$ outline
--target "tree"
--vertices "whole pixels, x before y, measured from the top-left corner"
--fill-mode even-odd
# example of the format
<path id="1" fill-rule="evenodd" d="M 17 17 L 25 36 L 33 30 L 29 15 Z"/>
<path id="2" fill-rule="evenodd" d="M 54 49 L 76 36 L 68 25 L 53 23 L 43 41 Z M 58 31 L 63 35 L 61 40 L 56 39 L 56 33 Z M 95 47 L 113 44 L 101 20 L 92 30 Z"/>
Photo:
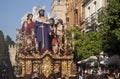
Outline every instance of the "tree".
<path id="1" fill-rule="evenodd" d="M 5 51 L 5 41 L 4 36 L 2 31 L 0 31 L 0 54 L 3 54 Z"/>
<path id="2" fill-rule="evenodd" d="M 15 44 L 14 41 L 12 41 L 11 37 L 7 35 L 6 38 L 7 39 L 4 39 L 4 35 L 2 31 L 0 31 L 0 63 L 3 62 L 4 64 L 0 67 L 4 67 L 4 65 L 7 69 L 7 71 L 9 79 L 15 79 L 15 78 L 12 67 L 10 62 L 8 50 L 8 45 L 14 45 Z M 1 68 L 1 71 L 0 72 L 1 72 L 3 68 Z M 8 69 L 8 67 L 9 67 L 9 68 Z"/>
<path id="3" fill-rule="evenodd" d="M 70 32 L 74 32 L 75 34 L 75 48 L 74 52 L 75 56 L 75 59 L 84 59 L 96 54 L 98 54 L 102 51 L 101 48 L 101 40 L 100 33 L 98 32 L 93 31 L 85 34 L 86 33 L 82 33 L 80 28 L 76 27 L 73 28 L 68 31 Z"/>
<path id="4" fill-rule="evenodd" d="M 106 8 L 107 9 L 102 10 L 99 16 L 99 17 L 103 17 L 104 18 L 99 18 L 99 22 L 100 20 L 103 24 L 102 27 L 100 31 L 101 31 L 102 41 L 102 47 L 103 51 L 109 54 L 109 55 L 118 54 L 120 55 L 119 53 L 120 51 L 120 0 L 109 0 L 108 5 Z"/>
<path id="5" fill-rule="evenodd" d="M 6 42 L 6 46 L 8 47 L 6 47 L 8 50 L 9 45 L 15 45 L 14 41 L 12 41 L 11 37 L 8 35 L 7 35 L 5 40 Z"/>

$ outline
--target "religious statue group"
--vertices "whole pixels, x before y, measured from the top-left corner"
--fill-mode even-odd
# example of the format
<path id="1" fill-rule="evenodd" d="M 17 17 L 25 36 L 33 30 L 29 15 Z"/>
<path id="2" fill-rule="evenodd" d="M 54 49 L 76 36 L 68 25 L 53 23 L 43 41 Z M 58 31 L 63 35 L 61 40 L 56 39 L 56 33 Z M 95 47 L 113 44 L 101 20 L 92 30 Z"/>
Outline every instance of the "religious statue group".
<path id="1" fill-rule="evenodd" d="M 45 12 L 45 10 L 41 8 L 42 9 L 37 10 L 38 14 L 37 18 L 33 20 L 34 15 L 32 13 L 28 13 L 27 16 L 26 20 L 23 21 L 22 26 L 22 28 L 18 31 L 20 32 L 22 37 L 24 37 L 20 40 L 22 40 L 22 44 L 19 45 L 19 50 L 30 54 L 35 53 L 41 52 L 47 50 L 51 51 L 56 54 L 59 53 L 59 54 L 63 54 L 66 50 L 65 49 L 67 48 L 65 48 L 66 43 L 65 39 L 66 35 L 65 32 L 66 32 L 63 24 L 63 20 L 61 19 L 57 19 L 57 21 L 55 24 L 56 19 L 55 21 L 54 18 L 49 18 L 48 20 L 48 18 L 44 16 Z"/>

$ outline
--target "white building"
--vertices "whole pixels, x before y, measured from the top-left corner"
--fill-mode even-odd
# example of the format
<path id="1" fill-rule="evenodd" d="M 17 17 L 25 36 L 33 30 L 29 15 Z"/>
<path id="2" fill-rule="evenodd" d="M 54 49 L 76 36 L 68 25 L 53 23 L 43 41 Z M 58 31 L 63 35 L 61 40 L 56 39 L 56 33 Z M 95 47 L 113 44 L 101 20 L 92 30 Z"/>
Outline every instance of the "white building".
<path id="1" fill-rule="evenodd" d="M 85 10 L 85 30 L 88 31 L 92 30 L 96 30 L 95 23 L 97 23 L 97 19 L 99 11 L 104 7 L 106 6 L 107 2 L 107 0 L 83 0 L 82 3 Z"/>
<path id="2" fill-rule="evenodd" d="M 10 46 L 9 47 L 9 55 L 12 66 L 16 66 L 16 59 L 15 61 L 16 53 L 16 45 L 12 45 Z"/>
<path id="3" fill-rule="evenodd" d="M 65 16 L 66 12 L 67 12 L 65 2 L 66 4 L 66 0 L 53 0 L 51 7 L 51 12 L 53 15 L 54 13 L 57 19 L 62 19 L 64 24 L 66 24 L 66 14 Z"/>

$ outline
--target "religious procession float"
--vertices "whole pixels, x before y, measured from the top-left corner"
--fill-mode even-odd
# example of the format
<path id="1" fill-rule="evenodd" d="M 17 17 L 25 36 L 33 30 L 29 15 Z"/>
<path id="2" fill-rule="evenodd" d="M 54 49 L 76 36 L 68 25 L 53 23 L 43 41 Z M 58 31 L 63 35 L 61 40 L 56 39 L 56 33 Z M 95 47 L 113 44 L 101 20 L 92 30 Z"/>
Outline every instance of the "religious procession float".
<path id="1" fill-rule="evenodd" d="M 17 63 L 17 64 L 14 68 L 14 72 L 15 74 L 18 79 L 32 79 L 32 73 L 38 73 L 40 79 L 55 79 L 51 77 L 57 76 L 55 77 L 57 78 L 61 77 L 60 78 L 65 76 L 70 77 L 74 76 L 75 69 L 75 65 L 73 59 L 73 55 L 72 51 L 74 50 L 74 41 L 73 41 L 70 43 L 68 43 L 68 39 L 64 24 L 63 23 L 62 19 L 58 18 L 59 19 L 49 18 L 44 16 L 45 11 L 44 8 L 37 7 L 33 7 L 33 12 L 25 14 L 25 15 L 22 19 L 22 25 L 20 29 L 17 29 L 16 38 L 16 43 L 17 51 L 15 59 Z M 73 37 L 74 39 L 74 35 L 72 35 Z M 68 48 L 70 49 L 72 50 L 68 50 Z"/>

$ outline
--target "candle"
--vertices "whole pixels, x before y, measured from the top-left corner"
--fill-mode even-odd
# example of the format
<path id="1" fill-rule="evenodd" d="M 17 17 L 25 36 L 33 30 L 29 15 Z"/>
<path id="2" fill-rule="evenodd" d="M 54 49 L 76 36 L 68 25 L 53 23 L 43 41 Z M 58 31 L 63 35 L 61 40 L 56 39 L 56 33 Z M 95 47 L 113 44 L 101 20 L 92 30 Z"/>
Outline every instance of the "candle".
<path id="1" fill-rule="evenodd" d="M 65 39 L 65 45 L 67 45 L 67 39 Z"/>
<path id="2" fill-rule="evenodd" d="M 75 34 L 74 36 L 74 32 L 72 32 L 72 38 L 74 38 Z"/>

